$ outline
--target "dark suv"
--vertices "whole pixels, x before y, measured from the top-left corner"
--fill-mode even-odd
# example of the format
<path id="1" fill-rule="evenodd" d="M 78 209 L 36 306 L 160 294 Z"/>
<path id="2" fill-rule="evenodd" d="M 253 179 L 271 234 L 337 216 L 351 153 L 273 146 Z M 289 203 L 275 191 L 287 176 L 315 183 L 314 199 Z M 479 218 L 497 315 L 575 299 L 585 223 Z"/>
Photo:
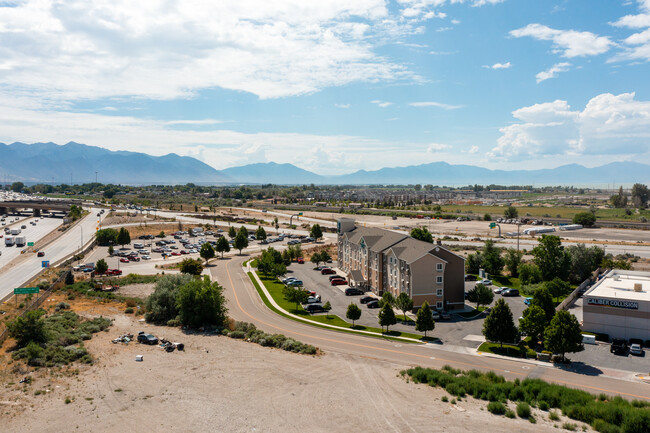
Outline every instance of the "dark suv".
<path id="1" fill-rule="evenodd" d="M 323 306 L 319 304 L 308 304 L 310 305 L 305 305 L 304 308 L 307 312 L 312 313 L 319 312 L 323 312 L 325 311 Z"/>
<path id="2" fill-rule="evenodd" d="M 140 333 L 137 339 L 139 343 L 147 344 L 151 345 L 155 345 L 158 343 L 158 339 L 154 336 L 150 334 L 142 333 Z"/>
<path id="3" fill-rule="evenodd" d="M 611 343 L 610 352 L 612 353 L 621 354 L 625 354 L 627 349 L 627 344 L 625 340 L 623 339 L 616 339 L 616 338 L 612 340 L 612 345 Z"/>
<path id="4" fill-rule="evenodd" d="M 363 290 L 356 288 L 349 288 L 345 289 L 345 294 L 346 296 L 363 295 L 365 292 Z"/>

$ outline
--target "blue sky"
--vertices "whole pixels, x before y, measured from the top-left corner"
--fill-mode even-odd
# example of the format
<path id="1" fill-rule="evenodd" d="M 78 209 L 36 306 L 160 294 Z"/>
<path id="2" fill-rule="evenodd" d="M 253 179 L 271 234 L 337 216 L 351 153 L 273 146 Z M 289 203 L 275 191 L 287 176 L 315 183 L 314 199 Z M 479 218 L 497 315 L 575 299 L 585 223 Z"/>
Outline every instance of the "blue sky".
<path id="1" fill-rule="evenodd" d="M 218 169 L 257 162 L 288 162 L 323 175 L 441 161 L 508 169 L 553 167 L 575 162 L 592 167 L 618 159 L 650 163 L 650 0 L 354 0 L 307 0 L 169 1 L 74 1 L 15 0 L 0 3 L 0 142 L 75 141 L 116 150 L 128 150 L 160 155 L 172 152 L 196 157 Z"/>

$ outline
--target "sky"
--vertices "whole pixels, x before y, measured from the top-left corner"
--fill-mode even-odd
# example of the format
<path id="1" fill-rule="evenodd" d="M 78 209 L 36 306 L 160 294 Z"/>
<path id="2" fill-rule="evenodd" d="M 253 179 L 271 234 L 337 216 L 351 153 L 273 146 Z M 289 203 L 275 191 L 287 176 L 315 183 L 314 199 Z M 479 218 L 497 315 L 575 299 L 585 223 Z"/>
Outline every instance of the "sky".
<path id="1" fill-rule="evenodd" d="M 193 156 L 218 169 L 260 162 L 290 163 L 319 174 L 337 174 L 442 161 L 504 169 L 550 168 L 571 163 L 594 166 L 614 161 L 635 161 L 650 164 L 650 0 L 238 0 L 234 1 L 154 0 L 133 1 L 117 0 L 0 0 L 0 142 L 78 142 L 110 149 Z"/>

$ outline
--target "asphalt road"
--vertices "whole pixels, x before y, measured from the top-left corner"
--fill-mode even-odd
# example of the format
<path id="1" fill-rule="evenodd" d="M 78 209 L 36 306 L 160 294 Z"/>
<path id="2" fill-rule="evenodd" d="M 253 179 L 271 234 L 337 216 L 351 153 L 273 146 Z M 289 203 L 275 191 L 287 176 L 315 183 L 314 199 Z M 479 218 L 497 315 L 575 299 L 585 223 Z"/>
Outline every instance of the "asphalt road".
<path id="1" fill-rule="evenodd" d="M 336 332 L 299 323 L 275 314 L 263 304 L 248 277 L 243 271 L 240 264 L 249 257 L 239 257 L 223 262 L 211 269 L 212 276 L 218 280 L 225 289 L 225 295 L 229 302 L 229 315 L 237 320 L 252 322 L 267 332 L 280 333 L 317 346 L 326 353 L 334 352 L 393 363 L 396 370 L 410 366 L 420 365 L 427 367 L 440 368 L 447 364 L 464 369 L 492 370 L 510 379 L 539 378 L 596 393 L 617 394 L 630 398 L 650 400 L 650 385 L 638 381 L 621 379 L 630 379 L 630 375 L 613 370 L 603 371 L 595 368 L 585 369 L 583 374 L 576 373 L 550 364 L 539 365 L 506 359 L 441 350 L 433 344 L 414 345 L 391 341 Z"/>
<path id="2" fill-rule="evenodd" d="M 98 217 L 96 215 L 99 209 L 90 209 L 90 214 L 85 217 L 62 235 L 44 248 L 45 256 L 41 258 L 34 254 L 23 255 L 15 265 L 9 268 L 3 267 L 0 271 L 0 299 L 2 299 L 13 291 L 14 288 L 20 287 L 35 276 L 42 270 L 41 263 L 44 259 L 53 263 L 69 256 L 76 252 L 83 246 L 89 243 L 92 239 L 97 226 Z"/>
<path id="3" fill-rule="evenodd" d="M 36 218 L 23 218 L 16 224 L 12 225 L 13 228 L 20 227 L 25 224 L 26 229 L 22 229 L 20 236 L 25 236 L 28 242 L 37 242 L 51 232 L 59 227 L 64 221 L 60 218 L 46 218 L 39 220 L 34 227 L 30 223 Z M 5 234 L 3 229 L 0 233 L 4 236 L 0 241 L 0 251 L 3 255 L 0 255 L 0 270 L 17 257 L 21 256 L 21 252 L 30 249 L 26 246 L 21 248 L 14 246 L 9 247 L 5 246 L 5 238 L 9 236 L 16 236 Z"/>

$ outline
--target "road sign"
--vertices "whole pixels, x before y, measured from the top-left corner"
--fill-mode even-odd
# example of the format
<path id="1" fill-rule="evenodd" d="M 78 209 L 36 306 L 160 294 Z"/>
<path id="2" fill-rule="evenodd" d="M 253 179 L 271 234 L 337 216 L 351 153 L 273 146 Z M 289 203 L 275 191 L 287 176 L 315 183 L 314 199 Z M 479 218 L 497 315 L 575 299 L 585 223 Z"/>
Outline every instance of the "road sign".
<path id="1" fill-rule="evenodd" d="M 490 223 L 489 227 L 491 228 L 491 229 L 496 227 L 496 223 Z"/>
<path id="2" fill-rule="evenodd" d="M 27 246 L 30 247 L 34 246 L 34 242 L 29 242 L 28 241 Z"/>
<path id="3" fill-rule="evenodd" d="M 14 289 L 14 293 L 15 295 L 22 294 L 34 294 L 39 293 L 39 288 L 37 287 L 28 287 L 24 288 L 16 288 Z"/>
<path id="4" fill-rule="evenodd" d="M 49 263 L 51 262 L 48 261 L 42 261 L 42 268 L 47 268 L 49 267 Z"/>
<path id="5" fill-rule="evenodd" d="M 298 216 L 302 216 L 303 214 L 303 212 L 299 212 L 298 215 Z"/>

